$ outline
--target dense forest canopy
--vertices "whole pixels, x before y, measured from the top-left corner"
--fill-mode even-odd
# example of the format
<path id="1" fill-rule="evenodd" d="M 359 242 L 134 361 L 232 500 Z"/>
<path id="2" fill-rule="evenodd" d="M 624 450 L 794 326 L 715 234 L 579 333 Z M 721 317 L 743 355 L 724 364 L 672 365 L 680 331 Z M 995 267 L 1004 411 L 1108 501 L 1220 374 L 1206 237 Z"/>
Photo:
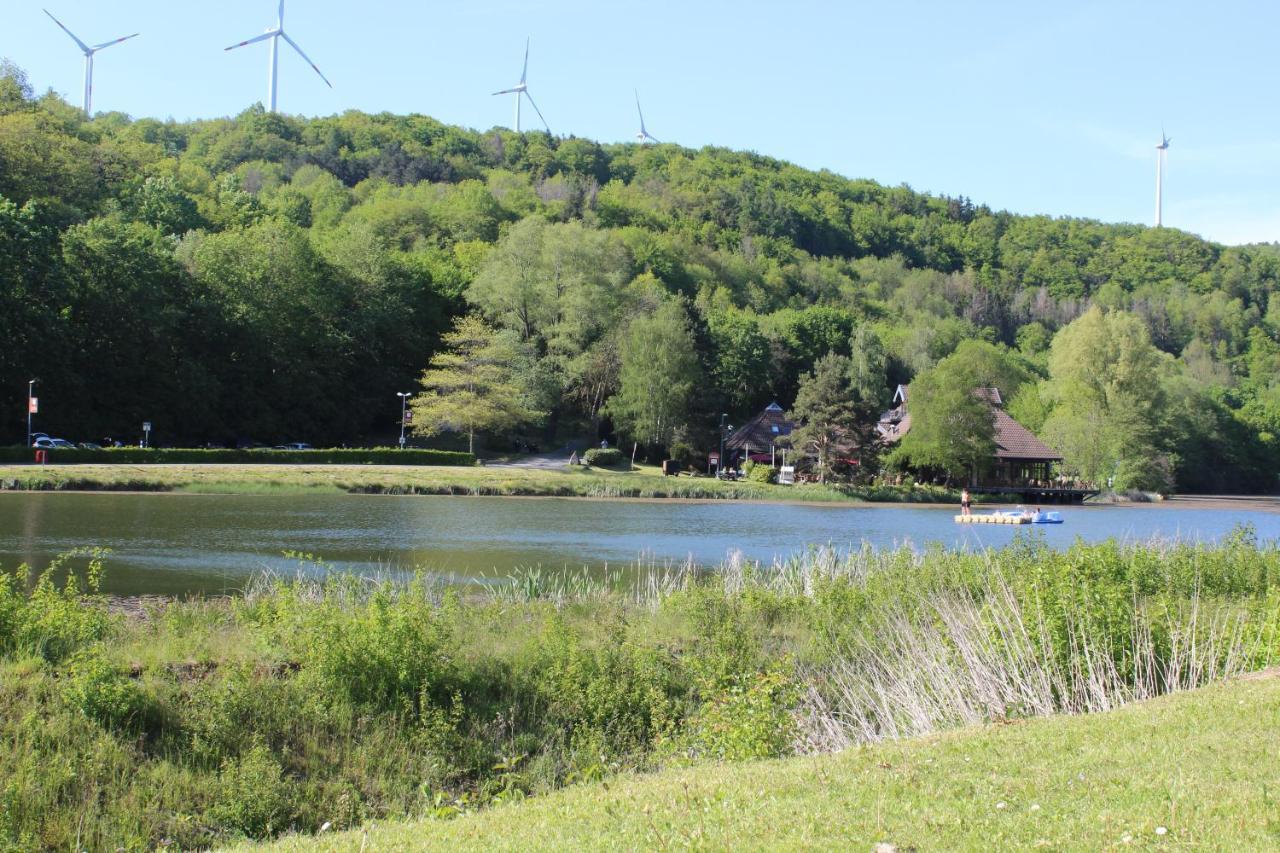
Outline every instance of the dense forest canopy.
<path id="1" fill-rule="evenodd" d="M 1015 418 L 1059 444 L 1076 472 L 1143 485 L 1174 477 L 1181 488 L 1271 490 L 1280 467 L 1280 299 L 1280 247 L 1225 247 L 1174 229 L 1011 214 L 973 203 L 804 169 L 754 153 L 670 145 L 603 145 L 584 139 L 460 129 L 420 115 L 362 114 L 303 119 L 252 108 L 233 118 L 180 123 L 102 113 L 91 120 L 53 94 L 36 97 L 21 70 L 6 62 L 0 72 L 0 397 L 6 441 L 22 438 L 27 380 L 39 376 L 40 427 L 78 439 L 133 435 L 149 419 L 164 443 L 307 440 L 320 445 L 386 440 L 400 418 L 396 392 L 416 388 L 456 323 L 486 324 L 509 355 L 501 387 L 518 388 L 523 422 L 489 435 L 492 442 L 589 426 L 685 453 L 710 447 L 721 412 L 743 419 L 773 400 L 792 407 L 803 379 L 831 352 L 845 361 L 860 400 L 885 400 L 894 384 L 958 368 L 965 341 L 984 341 L 1027 380 L 1004 393 Z"/>

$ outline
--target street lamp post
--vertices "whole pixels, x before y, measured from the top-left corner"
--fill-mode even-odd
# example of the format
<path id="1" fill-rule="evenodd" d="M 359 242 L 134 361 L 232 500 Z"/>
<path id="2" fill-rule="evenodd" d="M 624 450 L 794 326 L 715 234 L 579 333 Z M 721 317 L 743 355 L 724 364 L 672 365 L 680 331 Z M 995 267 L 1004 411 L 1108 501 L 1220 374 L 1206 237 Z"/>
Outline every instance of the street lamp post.
<path id="1" fill-rule="evenodd" d="M 400 426 L 399 447 L 402 451 L 405 447 L 406 442 L 405 431 L 405 417 L 407 406 L 407 400 L 412 392 L 396 392 L 398 397 L 401 399 L 402 408 Z"/>
<path id="2" fill-rule="evenodd" d="M 726 432 L 732 430 L 732 426 L 727 424 L 728 413 L 722 413 L 720 424 L 720 449 L 719 462 L 717 468 L 717 478 L 722 480 L 725 463 L 724 447 Z"/>
<path id="3" fill-rule="evenodd" d="M 33 394 L 34 385 L 38 380 L 34 378 L 29 380 L 28 387 L 27 434 L 27 447 L 32 446 L 32 419 L 36 406 Z"/>

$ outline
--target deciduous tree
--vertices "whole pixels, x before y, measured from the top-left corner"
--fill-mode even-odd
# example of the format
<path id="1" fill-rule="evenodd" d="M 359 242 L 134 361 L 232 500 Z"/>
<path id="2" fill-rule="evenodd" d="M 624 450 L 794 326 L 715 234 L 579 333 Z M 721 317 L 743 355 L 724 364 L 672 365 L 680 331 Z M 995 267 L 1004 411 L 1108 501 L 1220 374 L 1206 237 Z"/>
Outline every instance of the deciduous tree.
<path id="1" fill-rule="evenodd" d="M 685 423 L 694 394 L 702 380 L 688 316 L 680 303 L 673 300 L 661 304 L 652 315 L 638 317 L 631 322 L 622 341 L 619 391 L 609 401 L 606 410 L 625 431 L 640 441 L 665 448 L 669 447 L 675 430 Z"/>
<path id="2" fill-rule="evenodd" d="M 513 365 L 529 357 L 528 346 L 491 328 L 475 315 L 467 315 L 459 320 L 452 331 L 444 336 L 444 349 L 432 359 L 420 382 L 424 392 L 411 399 L 415 433 L 429 435 L 445 432 L 466 433 L 470 452 L 475 453 L 475 434 L 512 428 L 541 416 L 528 402 L 526 389 L 520 386 Z"/>

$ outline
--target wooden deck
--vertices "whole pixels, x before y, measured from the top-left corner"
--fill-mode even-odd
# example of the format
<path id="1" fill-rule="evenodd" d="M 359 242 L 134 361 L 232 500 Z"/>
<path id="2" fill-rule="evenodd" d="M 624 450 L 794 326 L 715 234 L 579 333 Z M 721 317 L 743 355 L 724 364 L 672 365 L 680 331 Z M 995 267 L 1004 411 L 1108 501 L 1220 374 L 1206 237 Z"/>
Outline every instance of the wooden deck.
<path id="1" fill-rule="evenodd" d="M 975 487 L 970 487 L 969 491 L 974 494 L 1001 494 L 1018 495 L 1023 503 L 1031 505 L 1042 504 L 1079 504 L 1088 498 L 1100 494 L 1098 489 L 1083 487 L 1050 487 L 1023 485 L 986 485 Z"/>

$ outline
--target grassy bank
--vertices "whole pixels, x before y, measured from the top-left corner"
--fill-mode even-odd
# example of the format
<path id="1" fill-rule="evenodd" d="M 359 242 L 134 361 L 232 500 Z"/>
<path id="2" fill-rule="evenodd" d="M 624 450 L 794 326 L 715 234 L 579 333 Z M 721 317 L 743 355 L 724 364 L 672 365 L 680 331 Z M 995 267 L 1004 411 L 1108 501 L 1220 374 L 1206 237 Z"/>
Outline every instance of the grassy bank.
<path id="1" fill-rule="evenodd" d="M 663 477 L 657 468 L 645 466 L 626 473 L 597 468 L 542 469 L 507 467 L 453 467 L 353 465 L 186 465 L 105 465 L 85 464 L 70 466 L 0 466 L 0 490 L 169 491 L 245 493 L 319 490 L 387 494 L 433 494 L 610 498 L 653 498 L 839 502 L 879 501 L 958 502 L 958 493 L 936 487 L 847 487 L 812 484 L 785 486 L 743 481 L 732 482 L 700 477 Z"/>
<path id="2" fill-rule="evenodd" d="M 1133 846 L 1143 848 L 1269 849 L 1280 845 L 1280 814 L 1275 801 L 1276 732 L 1280 730 L 1280 676 L 1229 683 L 1137 704 L 1105 714 L 986 726 L 823 756 L 684 769 L 578 786 L 538 800 L 501 806 L 454 820 L 380 824 L 367 830 L 283 840 L 280 850 L 388 850 L 793 849 L 868 849 L 885 842 L 899 850 L 1036 848 L 1093 850 Z"/>
<path id="3" fill-rule="evenodd" d="M 93 555 L 68 558 L 79 580 L 63 588 L 20 574 L 0 575 L 0 819 L 0 847 L 144 849 L 168 842 L 187 847 L 359 826 L 371 820 L 448 818 L 605 779 L 611 788 L 633 773 L 846 750 L 1001 720 L 1098 711 L 1218 681 L 1280 661 L 1280 552 L 1242 532 L 1218 546 L 1082 544 L 1058 553 L 1027 542 L 986 554 L 866 550 L 844 555 L 818 550 L 784 564 L 761 566 L 734 559 L 710 574 L 674 567 L 613 585 L 581 575 L 522 574 L 463 595 L 425 579 L 395 585 L 335 574 L 325 582 L 263 581 L 241 598 L 152 603 L 142 615 L 123 615 L 91 591 L 103 568 Z"/>
<path id="4" fill-rule="evenodd" d="M 96 449 L 76 448 L 59 448 L 42 451 L 51 465 L 80 464 L 124 465 L 176 464 L 299 465 L 338 464 L 358 465 L 473 466 L 477 460 L 471 453 L 415 448 L 352 448 L 281 450 L 268 448 L 246 449 L 206 449 L 112 447 Z M 0 447 L 0 464 L 24 464 L 32 461 L 34 452 L 31 447 Z"/>

